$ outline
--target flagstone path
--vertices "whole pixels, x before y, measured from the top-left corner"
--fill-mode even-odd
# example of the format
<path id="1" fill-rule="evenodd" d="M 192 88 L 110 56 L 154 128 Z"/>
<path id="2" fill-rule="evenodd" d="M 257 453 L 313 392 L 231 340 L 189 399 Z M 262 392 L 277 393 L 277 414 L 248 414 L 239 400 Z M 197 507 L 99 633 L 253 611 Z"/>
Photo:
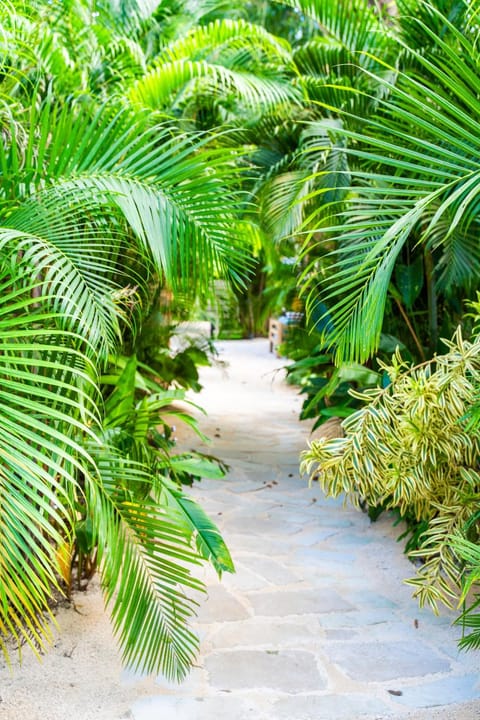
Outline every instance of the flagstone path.
<path id="1" fill-rule="evenodd" d="M 324 497 L 318 487 L 309 487 L 298 471 L 299 452 L 306 447 L 310 426 L 297 420 L 301 402 L 296 390 L 283 383 L 282 362 L 269 353 L 266 340 L 219 343 L 220 357 L 228 366 L 207 369 L 201 378 L 205 388 L 198 400 L 209 414 L 200 425 L 214 441 L 209 450 L 229 463 L 232 470 L 225 481 L 201 481 L 194 493 L 221 528 L 233 555 L 237 572 L 218 583 L 214 573 L 207 573 L 208 597 L 199 610 L 198 627 L 202 643 L 198 666 L 180 689 L 158 680 L 158 694 L 139 701 L 130 709 L 134 720 L 173 718 L 180 720 L 347 720 L 406 717 L 416 709 L 426 708 L 425 717 L 435 717 L 433 708 L 480 698 L 479 654 L 458 654 L 456 643 L 460 630 L 451 628 L 452 615 L 434 616 L 429 610 L 420 610 L 402 580 L 415 572 L 396 540 L 399 531 L 387 517 L 372 525 L 366 515 Z M 463 717 L 480 718 L 480 700 Z M 197 441 L 183 438 L 183 445 L 206 449 Z"/>
<path id="2" fill-rule="evenodd" d="M 22 669 L 14 662 L 13 674 L 0 665 L 0 720 L 299 720 L 381 720 L 407 718 L 418 720 L 478 720 L 480 716 L 480 653 L 458 654 L 456 642 L 460 631 L 451 627 L 452 614 L 435 617 L 427 610 L 420 610 L 402 580 L 414 573 L 396 540 L 399 530 L 385 517 L 372 525 L 366 515 L 323 497 L 318 487 L 309 487 L 298 471 L 299 452 L 306 447 L 310 426 L 297 420 L 302 399 L 282 381 L 281 361 L 268 352 L 268 340 L 219 342 L 220 357 L 227 366 L 208 368 L 201 374 L 205 389 L 195 400 L 209 412 L 199 423 L 214 442 L 207 448 L 194 436 L 179 430 L 180 447 L 208 450 L 228 462 L 232 470 L 224 481 L 201 481 L 192 491 L 221 528 L 237 567 L 236 575 L 225 575 L 220 584 L 213 571 L 204 570 L 209 596 L 202 598 L 196 627 L 202 643 L 198 663 L 183 686 L 173 686 L 161 678 L 141 678 L 122 668 L 97 588 L 76 598 L 76 610 L 60 611 L 58 618 L 62 631 L 40 666 L 27 652 Z"/>

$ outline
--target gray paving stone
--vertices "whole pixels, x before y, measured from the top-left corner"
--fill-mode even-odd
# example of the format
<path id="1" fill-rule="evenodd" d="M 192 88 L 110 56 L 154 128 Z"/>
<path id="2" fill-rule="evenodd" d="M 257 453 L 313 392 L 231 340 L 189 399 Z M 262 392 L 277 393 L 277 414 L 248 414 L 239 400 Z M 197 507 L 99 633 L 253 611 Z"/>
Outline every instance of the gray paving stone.
<path id="1" fill-rule="evenodd" d="M 333 528 L 324 528 L 318 527 L 314 530 L 309 530 L 305 531 L 303 530 L 295 536 L 295 544 L 299 547 L 310 547 L 331 537 L 336 534 L 337 530 Z M 317 552 L 320 556 L 320 553 L 317 549 Z"/>
<path id="2" fill-rule="evenodd" d="M 261 536 L 263 535 L 284 537 L 285 535 L 289 535 L 298 531 L 302 527 L 298 525 L 291 523 L 286 524 L 281 518 L 277 518 L 273 515 L 262 514 L 254 515 L 246 518 L 244 514 L 238 514 L 238 516 L 229 518 L 228 525 L 230 530 L 239 534 L 243 534 Z"/>
<path id="3" fill-rule="evenodd" d="M 352 545 L 356 547 L 373 544 L 372 543 L 378 541 L 374 533 L 370 534 L 367 532 L 360 532 L 356 533 L 352 532 L 347 533 L 343 532 L 340 534 L 335 536 L 335 540 L 342 546 L 348 546 Z"/>
<path id="4" fill-rule="evenodd" d="M 304 564 L 314 569 L 317 564 L 321 564 L 330 563 L 335 566 L 340 570 L 343 568 L 349 570 L 355 563 L 356 557 L 350 547 L 348 552 L 339 551 L 333 552 L 320 546 L 317 546 L 298 549 L 295 553 L 293 559 L 295 563 Z"/>
<path id="5" fill-rule="evenodd" d="M 239 482 L 231 483 L 228 488 L 229 492 L 234 495 L 248 493 L 257 492 L 257 488 L 262 487 L 262 482 L 259 482 L 257 478 L 253 478 L 255 479 L 250 479 Z M 261 490 L 261 492 L 268 492 L 268 489 L 265 489 L 265 491 Z M 251 472 L 251 469 L 247 469 L 248 472 Z M 226 459 L 223 455 L 221 459 Z"/>
<path id="6" fill-rule="evenodd" d="M 298 582 L 299 576 L 293 572 L 283 564 L 267 557 L 251 555 L 242 559 L 242 565 L 248 566 L 248 569 L 258 574 L 268 582 L 280 586 L 287 585 L 293 582 Z"/>
<path id="7" fill-rule="evenodd" d="M 324 651 L 332 661 L 348 676 L 355 680 L 371 682 L 391 680 L 400 678 L 419 677 L 450 670 L 450 664 L 437 653 L 428 647 L 419 643 L 413 645 L 408 642 L 378 642 L 374 643 L 355 643 L 343 644 L 336 647 L 331 646 Z"/>
<path id="8" fill-rule="evenodd" d="M 243 619 L 249 617 L 249 612 L 232 594 L 227 591 L 223 585 L 218 584 L 209 587 L 207 599 L 202 601 L 198 610 L 197 620 L 201 623 L 226 621 Z"/>
<path id="9" fill-rule="evenodd" d="M 436 628 L 440 627 L 447 628 L 451 626 L 453 620 L 457 617 L 456 613 L 443 609 L 440 615 L 434 615 L 429 608 L 421 608 L 415 607 L 414 614 L 420 625 L 428 626 L 432 626 Z"/>
<path id="10" fill-rule="evenodd" d="M 410 707 L 431 707 L 448 705 L 452 703 L 458 703 L 480 698 L 480 686 L 479 675 L 471 675 L 452 677 L 447 677 L 417 686 L 399 688 L 402 692 L 402 696 L 394 697 L 395 701 Z"/>
<path id="11" fill-rule="evenodd" d="M 312 590 L 308 589 L 295 591 L 277 591 L 258 593 L 249 593 L 248 598 L 256 615 L 285 617 L 291 615 L 314 614 L 354 610 L 353 606 L 340 597 L 334 590 L 320 588 Z"/>
<path id="12" fill-rule="evenodd" d="M 180 685 L 174 680 L 168 680 L 164 675 L 158 675 L 155 679 L 155 686 L 158 694 L 165 694 L 174 697 L 187 697 L 194 698 L 203 696 L 208 685 L 207 673 L 203 667 L 195 666 L 188 674 Z"/>
<path id="13" fill-rule="evenodd" d="M 377 610 L 354 610 L 348 613 L 338 612 L 321 615 L 318 619 L 321 626 L 325 628 L 365 628 L 368 633 L 372 627 L 377 628 L 379 633 L 392 621 L 392 612 L 390 608 L 380 608 Z"/>
<path id="14" fill-rule="evenodd" d="M 229 532 L 226 538 L 230 547 L 235 548 L 239 548 L 241 552 L 250 552 L 264 555 L 274 559 L 288 556 L 288 551 L 284 543 L 280 543 L 268 537 L 257 535 L 242 535 L 236 532 Z"/>
<path id="15" fill-rule="evenodd" d="M 222 585 L 227 589 L 234 591 L 238 590 L 245 591 L 261 590 L 270 587 L 266 580 L 237 561 L 235 562 L 236 570 L 235 574 L 225 574 L 222 579 Z"/>
<path id="16" fill-rule="evenodd" d="M 398 607 L 396 603 L 377 592 L 361 588 L 352 583 L 350 591 L 352 595 L 355 599 L 355 603 L 359 608 L 368 607 L 369 610 L 380 608 L 390 608 L 392 609 Z"/>
<path id="17" fill-rule="evenodd" d="M 263 618 L 255 618 L 249 620 L 224 624 L 210 635 L 210 643 L 214 648 L 255 647 L 270 646 L 276 649 L 291 646 L 300 646 L 306 643 L 311 643 L 313 637 L 320 638 L 322 632 L 317 623 L 306 620 L 302 622 L 278 622 L 278 619 L 270 620 Z"/>
<path id="18" fill-rule="evenodd" d="M 357 639 L 359 632 L 356 628 L 334 628 L 325 630 L 324 629 L 325 639 L 327 640 L 340 641 L 350 641 L 353 639 Z"/>
<path id="19" fill-rule="evenodd" d="M 344 509 L 341 509 L 339 513 L 337 507 L 334 512 L 328 508 L 319 508 L 316 502 L 312 509 L 315 514 L 318 523 L 320 527 L 325 528 L 325 527 L 337 529 L 340 531 L 339 538 L 341 540 L 343 533 L 348 531 L 345 529 L 353 527 L 354 521 Z"/>
<path id="20" fill-rule="evenodd" d="M 315 657 L 312 653 L 291 650 L 273 651 L 236 650 L 234 651 L 213 653 L 206 658 L 205 665 L 210 677 L 210 682 L 213 687 L 224 690 L 249 689 L 261 688 L 279 690 L 287 690 L 294 693 L 324 689 L 326 685 L 326 679 L 320 675 L 316 663 Z"/>
<path id="21" fill-rule="evenodd" d="M 412 625 L 409 625 L 404 622 L 393 619 L 391 621 L 387 620 L 386 622 L 372 624 L 367 626 L 360 624 L 357 626 L 358 639 L 366 642 L 385 641 L 408 641 L 414 648 L 418 642 L 423 643 L 427 642 L 431 637 L 431 633 L 426 634 Z"/>
<path id="22" fill-rule="evenodd" d="M 133 705 L 130 712 L 133 720 L 249 720 L 247 719 L 258 720 L 258 708 L 246 699 L 233 698 L 226 695 L 219 697 L 204 697 L 190 698 L 176 697 L 171 696 L 154 696 L 141 699 Z"/>
<path id="23" fill-rule="evenodd" d="M 339 695 L 311 695 L 283 698 L 274 704 L 274 716 L 276 720 L 354 720 L 366 716 L 370 717 L 385 718 L 391 715 L 392 711 L 381 701 L 373 697 L 357 694 L 345 694 Z"/>
<path id="24" fill-rule="evenodd" d="M 284 501 L 282 504 L 274 503 L 270 502 L 270 510 L 275 513 L 276 517 L 280 518 L 284 522 L 296 524 L 303 530 L 310 530 L 314 532 L 319 530 L 318 520 L 313 520 L 305 515 L 305 512 L 303 508 L 300 509 L 289 502 Z"/>

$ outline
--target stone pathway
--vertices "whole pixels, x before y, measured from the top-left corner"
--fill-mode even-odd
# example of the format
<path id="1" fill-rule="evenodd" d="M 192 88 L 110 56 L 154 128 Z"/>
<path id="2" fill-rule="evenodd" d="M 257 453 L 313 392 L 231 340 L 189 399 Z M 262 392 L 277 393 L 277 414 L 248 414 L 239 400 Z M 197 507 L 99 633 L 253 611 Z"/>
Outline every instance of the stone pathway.
<path id="1" fill-rule="evenodd" d="M 220 343 L 220 358 L 228 363 L 227 369 L 209 368 L 203 374 L 204 390 L 197 401 L 209 412 L 201 427 L 215 442 L 208 449 L 229 463 L 232 469 L 226 481 L 203 481 L 194 489 L 198 499 L 219 525 L 235 559 L 237 573 L 218 582 L 214 573 L 205 572 L 209 598 L 199 608 L 198 629 L 201 639 L 201 656 L 189 679 L 179 688 L 157 679 L 158 692 L 135 702 L 130 710 L 133 720 L 168 718 L 179 720 L 341 720 L 399 718 L 425 707 L 425 712 L 413 717 L 438 718 L 435 708 L 480 698 L 480 654 L 458 654 L 456 643 L 460 630 L 451 628 L 452 615 L 434 616 L 427 610 L 420 610 L 402 579 L 413 575 L 413 567 L 405 558 L 389 519 L 383 519 L 372 525 L 366 515 L 323 497 L 318 487 L 309 488 L 298 472 L 298 458 L 307 441 L 310 427 L 297 421 L 301 400 L 294 389 L 282 382 L 281 361 L 269 354 L 267 340 Z M 440 717 L 480 718 L 480 699 L 464 710 Z M 203 449 L 199 442 L 184 436 L 182 444 Z"/>

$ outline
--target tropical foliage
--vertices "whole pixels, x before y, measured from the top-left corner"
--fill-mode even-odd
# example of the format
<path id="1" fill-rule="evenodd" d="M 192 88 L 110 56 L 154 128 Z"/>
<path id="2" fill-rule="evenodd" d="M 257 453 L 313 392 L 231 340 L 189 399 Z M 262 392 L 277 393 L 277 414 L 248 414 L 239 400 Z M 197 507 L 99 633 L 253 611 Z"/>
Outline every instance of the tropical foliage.
<path id="1" fill-rule="evenodd" d="M 312 442 L 310 450 L 303 455 L 303 470 L 316 480 L 328 495 L 337 496 L 344 493 L 358 508 L 363 501 L 373 507 L 400 511 L 401 516 L 409 519 L 415 530 L 415 548 L 408 554 L 423 560 L 415 578 L 408 581 L 414 588 L 421 605 L 428 603 L 435 609 L 439 600 L 448 605 L 460 594 L 463 564 L 451 543 L 451 536 L 465 527 L 470 528 L 470 539 L 477 539 L 476 523 L 471 521 L 478 503 L 479 480 L 480 437 L 468 422 L 468 413 L 474 404 L 480 385 L 480 342 L 464 340 L 459 329 L 449 344 L 449 352 L 421 365 L 411 368 L 397 353 L 387 371 L 391 383 L 385 388 L 374 388 L 359 394 L 364 406 L 342 422 L 346 437 L 338 439 Z"/>
<path id="2" fill-rule="evenodd" d="M 377 363 L 389 377 L 387 387 L 349 392 L 362 407 L 343 421 L 346 438 L 315 443 L 304 456 L 303 468 L 331 494 L 346 493 L 356 505 L 369 508 L 371 517 L 388 508 L 408 521 L 407 550 L 422 564 L 411 583 L 421 603 L 466 601 L 467 606 L 459 621 L 469 633 L 461 645 L 478 648 L 478 602 L 468 606 L 468 595 L 478 581 L 478 493 L 479 489 L 478 380 L 478 329 L 465 312 L 465 300 L 474 300 L 479 278 L 477 145 L 478 51 L 479 24 L 476 4 L 399 0 L 394 16 L 377 16 L 379 45 L 357 46 L 357 59 L 351 58 L 334 79 L 320 78 L 318 94 L 311 99 L 328 122 L 323 121 L 329 140 L 305 149 L 306 155 L 340 147 L 345 164 L 335 185 L 337 196 L 315 183 L 330 178 L 330 167 L 322 166 L 313 175 L 300 231 L 305 238 L 302 253 L 304 294 L 315 329 L 322 334 L 316 350 L 318 355 L 332 353 L 340 370 L 352 363 Z M 320 2 L 298 2 L 330 35 L 333 23 L 339 37 L 372 40 L 371 22 L 364 5 L 364 20 L 358 24 Z M 407 350 L 405 363 L 398 350 L 389 364 L 374 359 L 374 355 L 392 341 Z M 453 341 L 446 341 L 460 321 Z M 411 357 L 422 361 L 412 367 Z"/>
<path id="3" fill-rule="evenodd" d="M 350 93 L 350 104 L 317 99 L 317 104 L 336 119 L 330 133 L 332 144 L 342 138 L 349 167 L 344 196 L 333 204 L 327 202 L 328 212 L 326 217 L 320 189 L 313 192 L 318 202 L 308 221 L 315 232 L 305 243 L 305 286 L 311 308 L 323 301 L 334 323 L 327 342 L 334 347 L 337 358 L 365 362 L 378 348 L 382 331 L 397 331 L 400 324 L 392 322 L 393 308 L 403 320 L 402 338 L 421 359 L 438 349 L 439 336 L 450 334 L 462 314 L 461 301 L 465 295 L 472 297 L 477 284 L 479 258 L 475 232 L 478 204 L 476 199 L 477 125 L 475 121 L 478 89 L 477 39 L 480 27 L 469 3 L 455 2 L 455 14 L 442 15 L 442 3 L 398 2 L 398 19 L 383 28 L 382 42 L 388 40 L 388 54 L 371 49 L 378 67 L 357 65 L 362 80 Z M 318 254 L 324 247 L 330 260 L 327 283 L 320 281 Z M 351 86 L 341 83 L 341 92 Z M 365 113 L 365 101 L 371 104 Z"/>
<path id="4" fill-rule="evenodd" d="M 194 659 L 196 641 L 187 624 L 196 607 L 184 592 L 202 589 L 192 570 L 202 560 L 210 560 L 219 572 L 234 567 L 215 526 L 181 489 L 182 478 L 222 472 L 206 457 L 176 456 L 169 428 L 171 404 L 184 397 L 182 387 L 198 385 L 195 365 L 206 360 L 197 350 L 171 355 L 158 302 L 163 291 L 190 307 L 212 297 L 215 280 L 236 292 L 245 333 L 261 333 L 268 315 L 293 302 L 300 311 L 299 288 L 308 311 L 308 329 L 291 372 L 308 378 L 306 415 L 330 416 L 335 393 L 345 416 L 346 439 L 314 446 L 307 458 L 329 493 L 344 491 L 375 506 L 394 507 L 413 519 L 425 564 L 414 584 L 422 602 L 449 601 L 461 581 L 459 557 L 472 563 L 478 489 L 478 332 L 464 313 L 464 299 L 475 297 L 480 267 L 478 235 L 478 53 L 480 28 L 476 3 L 411 0 L 385 2 L 310 0 L 227 2 L 223 0 L 13 0 L 0 5 L 0 287 L 0 552 L 0 643 L 5 652 L 9 635 L 36 646 L 48 638 L 51 593 L 68 591 L 73 581 L 72 563 L 90 573 L 97 565 L 127 663 L 181 679 Z M 412 370 L 396 353 L 392 366 L 373 363 L 376 352 L 388 353 L 397 346 L 421 363 Z M 449 537 L 467 521 L 467 539 L 452 546 Z M 390 385 L 358 394 L 359 386 L 385 381 L 390 374 Z M 461 320 L 465 330 L 442 346 Z"/>
<path id="5" fill-rule="evenodd" d="M 145 33 L 158 23 L 143 4 L 99 4 L 94 13 L 90 2 L 22 3 L 2 6 L 1 74 L 0 222 L 1 344 L 0 543 L 1 647 L 8 656 L 8 637 L 37 646 L 48 640 L 52 597 L 71 585 L 73 557 L 83 565 L 99 564 L 106 599 L 127 664 L 181 679 L 193 661 L 198 642 L 186 623 L 196 609 L 185 593 L 203 588 L 192 572 L 202 560 L 211 560 L 219 572 L 234 567 L 216 527 L 182 490 L 178 480 L 187 475 L 223 474 L 205 457 L 172 456 L 168 427 L 169 405 L 183 397 L 183 390 L 167 388 L 173 378 L 158 378 L 158 369 L 143 366 L 132 353 L 151 310 L 151 298 L 163 285 L 191 296 L 208 293 L 213 277 L 221 276 L 240 284 L 246 270 L 245 230 L 237 211 L 243 199 L 234 169 L 237 150 L 217 149 L 204 134 L 181 132 L 173 122 L 134 106 L 117 91 L 133 85 L 149 63 Z M 177 413 L 177 419 L 190 422 L 188 415 Z"/>

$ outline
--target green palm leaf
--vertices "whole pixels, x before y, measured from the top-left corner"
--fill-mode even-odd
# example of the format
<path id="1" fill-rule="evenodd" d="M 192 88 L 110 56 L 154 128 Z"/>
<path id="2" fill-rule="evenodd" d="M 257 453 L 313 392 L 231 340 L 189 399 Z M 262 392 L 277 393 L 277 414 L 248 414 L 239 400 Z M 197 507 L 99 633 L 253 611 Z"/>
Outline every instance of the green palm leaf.
<path id="1" fill-rule="evenodd" d="M 175 105 L 175 94 L 183 93 L 187 84 L 196 79 L 204 79 L 210 94 L 215 93 L 238 95 L 242 102 L 251 107 L 261 105 L 272 106 L 279 102 L 299 99 L 299 92 L 289 83 L 279 81 L 274 76 L 260 77 L 253 71 L 232 69 L 221 64 L 199 60 L 181 59 L 163 63 L 148 73 L 132 87 L 129 96 L 131 103 L 157 110 L 163 110 Z"/>
<path id="2" fill-rule="evenodd" d="M 282 4 L 296 8 L 317 22 L 323 36 L 333 41 L 343 48 L 353 53 L 360 53 L 363 60 L 369 53 L 379 56 L 379 49 L 385 47 L 388 42 L 383 24 L 379 16 L 371 5 L 361 0 L 348 0 L 350 2 L 332 3 L 327 0 L 282 0 Z"/>
<path id="3" fill-rule="evenodd" d="M 0 541 L 2 560 L 0 567 L 0 645 L 6 653 L 6 641 L 10 635 L 35 647 L 50 639 L 49 624 L 51 617 L 50 605 L 53 589 L 59 589 L 60 566 L 59 549 L 72 532 L 73 502 L 79 489 L 76 476 L 91 460 L 78 441 L 79 433 L 93 435 L 90 426 L 98 422 L 94 368 L 79 349 L 83 342 L 80 337 L 54 328 L 59 316 L 38 310 L 39 299 L 28 297 L 33 288 L 27 286 L 24 290 L 12 290 L 12 279 L 3 265 L 0 304 Z"/>
<path id="4" fill-rule="evenodd" d="M 417 60 L 433 79 L 429 82 L 408 74 L 400 74 L 395 84 L 384 77 L 375 76 L 375 81 L 386 90 L 379 102 L 377 115 L 363 122 L 362 132 L 349 129 L 350 117 L 345 113 L 345 126 L 334 133 L 347 139 L 352 178 L 349 203 L 338 208 L 338 223 L 317 228 L 338 244 L 332 255 L 334 278 L 328 289 L 319 290 L 310 266 L 306 283 L 312 304 L 323 301 L 329 305 L 335 328 L 329 340 L 337 347 L 338 359 L 366 360 L 378 346 L 390 277 L 401 249 L 412 239 L 447 255 L 440 255 L 439 266 L 444 268 L 452 251 L 465 258 L 473 251 L 466 267 L 459 273 L 456 263 L 450 272 L 443 271 L 442 285 L 447 286 L 459 281 L 465 286 L 474 281 L 480 258 L 479 246 L 473 247 L 469 228 L 474 228 L 477 220 L 480 168 L 478 161 L 479 147 L 476 113 L 479 84 L 467 61 L 460 69 L 456 47 L 442 46 L 443 56 L 426 58 L 418 54 Z M 449 26 L 464 48 L 471 42 Z M 309 227 L 316 226 L 312 215 Z M 471 52 L 474 57 L 476 50 L 472 43 Z"/>
<path id="5" fill-rule="evenodd" d="M 288 42 L 269 33 L 262 26 L 250 23 L 241 19 L 234 20 L 223 18 L 202 26 L 195 27 L 186 35 L 169 44 L 159 55 L 156 62 L 160 64 L 182 59 L 203 60 L 221 59 L 229 54 L 232 49 L 235 51 L 249 49 L 252 54 L 249 62 L 254 62 L 255 57 L 263 57 L 271 62 L 275 61 L 286 67 L 291 66 L 291 56 Z"/>
<path id="6" fill-rule="evenodd" d="M 0 251 L 5 253 L 22 252 L 24 259 L 24 270 L 33 280 L 41 276 L 49 290 L 49 303 L 53 311 L 62 315 L 62 325 L 78 332 L 98 351 L 104 355 L 115 348 L 121 337 L 120 326 L 126 319 L 122 309 L 120 289 L 127 284 L 142 286 L 145 282 L 133 272 L 127 274 L 122 267 L 120 252 L 123 245 L 122 238 L 115 235 L 105 223 L 89 222 L 89 214 L 94 220 L 102 210 L 114 214 L 106 201 L 102 204 L 98 198 L 93 203 L 92 194 L 84 192 L 79 187 L 76 193 L 65 193 L 58 187 L 53 191 L 42 192 L 27 201 L 9 216 L 7 224 L 11 227 L 0 232 Z"/>
<path id="7" fill-rule="evenodd" d="M 229 551 L 217 527 L 200 506 L 190 497 L 181 492 L 175 483 L 163 480 L 162 485 L 162 494 L 165 505 L 177 514 L 179 520 L 183 526 L 187 536 L 193 536 L 199 553 L 206 560 L 210 560 L 220 576 L 224 572 L 234 572 L 234 565 Z"/>
<path id="8" fill-rule="evenodd" d="M 187 625 L 195 610 L 196 602 L 185 595 L 185 588 L 198 592 L 203 590 L 203 584 L 192 576 L 190 568 L 200 564 L 202 558 L 191 546 L 183 525 L 146 493 L 146 488 L 153 489 L 151 471 L 145 466 L 104 450 L 97 460 L 102 482 L 93 487 L 89 500 L 102 560 L 102 580 L 106 601 L 110 605 L 114 629 L 122 648 L 124 661 L 129 665 L 144 672 L 162 672 L 170 679 L 181 680 L 193 663 L 198 647 L 198 640 Z"/>
<path id="9" fill-rule="evenodd" d="M 171 108 L 182 104 L 191 92 L 198 93 L 199 89 L 215 97 L 216 102 L 222 102 L 221 98 L 237 97 L 248 106 L 256 108 L 260 105 L 272 106 L 279 102 L 291 100 L 300 101 L 300 92 L 290 83 L 290 77 L 294 70 L 288 43 L 273 36 L 261 27 L 242 20 L 222 19 L 194 28 L 183 37 L 169 44 L 156 58 L 154 67 L 131 88 L 130 95 L 132 102 L 158 110 Z"/>
<path id="10" fill-rule="evenodd" d="M 26 187 L 41 187 L 47 182 L 55 187 L 53 192 L 34 196 L 44 205 L 35 221 L 38 226 L 42 217 L 56 227 L 49 234 L 54 247 L 48 250 L 63 256 L 65 262 L 81 271 L 81 281 L 90 287 L 102 262 L 106 271 L 99 283 L 108 282 L 113 289 L 112 275 L 118 272 L 118 260 L 122 237 L 128 237 L 118 218 L 122 216 L 134 232 L 145 259 L 151 258 L 158 272 L 165 275 L 174 287 L 180 286 L 191 291 L 208 285 L 216 274 L 224 274 L 235 282 L 241 282 L 246 263 L 246 240 L 238 223 L 238 203 L 244 198 L 237 193 L 234 160 L 238 152 L 206 148 L 208 138 L 172 137 L 168 129 L 149 128 L 145 115 L 136 119 L 127 111 L 114 112 L 105 106 L 91 118 L 86 112 L 73 112 L 66 106 L 60 113 L 49 102 L 37 113 L 32 109 L 32 121 L 39 129 L 29 135 L 26 149 L 13 134 L 9 154 L 0 151 L 0 171 L 3 177 L 6 200 Z M 100 253 L 105 239 L 105 253 L 95 268 L 95 255 L 89 259 L 84 248 L 78 247 L 71 238 L 79 232 L 73 224 L 75 217 L 79 218 L 82 203 L 89 207 L 82 227 Z M 22 228 L 28 228 L 31 217 L 24 213 L 9 220 L 9 225 L 18 222 Z M 59 228 L 68 213 L 68 229 Z M 138 276 L 123 281 L 138 284 Z M 59 212 L 58 223 L 52 217 Z"/>

